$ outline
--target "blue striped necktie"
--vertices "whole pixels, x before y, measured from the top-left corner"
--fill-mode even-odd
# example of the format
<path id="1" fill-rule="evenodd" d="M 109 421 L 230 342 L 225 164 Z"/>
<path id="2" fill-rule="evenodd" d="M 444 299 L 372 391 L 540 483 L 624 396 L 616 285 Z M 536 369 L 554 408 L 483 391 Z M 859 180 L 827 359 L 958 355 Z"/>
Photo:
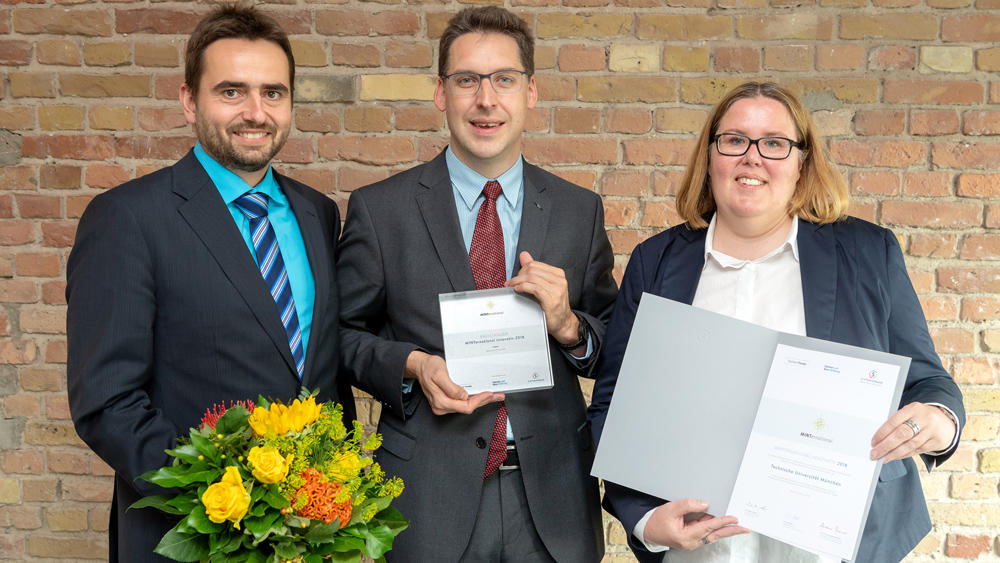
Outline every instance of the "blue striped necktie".
<path id="1" fill-rule="evenodd" d="M 248 192 L 236 200 L 236 204 L 249 221 L 252 242 L 260 271 L 276 304 L 298 374 L 301 379 L 304 366 L 304 356 L 301 339 L 301 333 L 294 301 L 285 266 L 277 241 L 275 233 L 268 219 L 268 198 L 265 194 Z"/>

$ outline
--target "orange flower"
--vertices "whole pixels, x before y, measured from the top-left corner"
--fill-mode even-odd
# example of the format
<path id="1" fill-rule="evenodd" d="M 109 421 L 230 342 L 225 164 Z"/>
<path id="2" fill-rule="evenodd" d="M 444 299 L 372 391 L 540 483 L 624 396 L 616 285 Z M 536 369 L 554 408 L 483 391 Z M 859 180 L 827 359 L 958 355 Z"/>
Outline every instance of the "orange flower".
<path id="1" fill-rule="evenodd" d="M 350 498 L 343 502 L 334 502 L 342 487 L 339 483 L 327 481 L 320 472 L 313 468 L 306 468 L 301 475 L 307 482 L 296 491 L 293 505 L 297 505 L 304 499 L 305 505 L 295 511 L 301 517 L 324 521 L 329 524 L 339 517 L 339 528 L 345 527 L 350 520 L 352 507 Z"/>

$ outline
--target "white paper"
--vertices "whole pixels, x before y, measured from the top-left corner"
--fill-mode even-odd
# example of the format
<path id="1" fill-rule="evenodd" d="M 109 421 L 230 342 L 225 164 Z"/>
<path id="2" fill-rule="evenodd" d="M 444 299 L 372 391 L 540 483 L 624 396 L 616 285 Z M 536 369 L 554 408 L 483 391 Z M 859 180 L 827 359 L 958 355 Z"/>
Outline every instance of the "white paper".
<path id="1" fill-rule="evenodd" d="M 740 524 L 764 535 L 826 555 L 848 560 L 852 559 L 864 525 L 870 489 L 881 462 L 869 459 L 870 438 L 889 416 L 900 370 L 898 365 L 780 344 L 776 348 L 768 378 L 727 512 L 740 518 Z"/>
<path id="2" fill-rule="evenodd" d="M 472 394 L 484 391 L 511 392 L 550 388 L 553 384 L 546 326 L 544 313 L 536 301 L 518 294 L 511 287 L 487 290 L 452 293 L 439 295 L 446 363 L 452 380 Z"/>

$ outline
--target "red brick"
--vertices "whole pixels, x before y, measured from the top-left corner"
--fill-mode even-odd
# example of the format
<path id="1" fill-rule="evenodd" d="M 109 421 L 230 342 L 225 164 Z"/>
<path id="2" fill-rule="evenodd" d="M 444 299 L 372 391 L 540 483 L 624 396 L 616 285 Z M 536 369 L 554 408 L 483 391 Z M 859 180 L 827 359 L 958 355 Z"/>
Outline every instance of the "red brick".
<path id="1" fill-rule="evenodd" d="M 812 69 L 814 59 L 812 46 L 808 45 L 777 45 L 764 47 L 764 68 L 769 70 L 790 71 L 804 71 Z"/>
<path id="2" fill-rule="evenodd" d="M 33 341 L 25 340 L 4 340 L 0 342 L 0 362 L 11 364 L 29 364 L 35 362 L 37 349 Z"/>
<path id="3" fill-rule="evenodd" d="M 35 56 L 37 61 L 42 64 L 48 64 L 72 66 L 80 66 L 80 49 L 75 42 L 66 40 L 43 40 L 37 42 L 35 46 L 36 52 Z"/>
<path id="4" fill-rule="evenodd" d="M 910 122 L 910 132 L 915 135 L 943 135 L 957 133 L 959 130 L 959 118 L 957 113 L 953 110 L 919 110 L 915 109 L 911 111 Z"/>
<path id="5" fill-rule="evenodd" d="M 35 113 L 34 106 L 7 106 L 0 109 L 0 128 L 11 130 L 23 130 L 35 128 Z"/>
<path id="6" fill-rule="evenodd" d="M 955 298 L 939 297 L 920 297 L 919 301 L 925 317 L 929 321 L 952 321 L 957 318 L 958 310 L 957 301 Z"/>
<path id="7" fill-rule="evenodd" d="M 918 54 L 916 48 L 899 46 L 887 46 L 875 48 L 871 64 L 873 68 L 884 70 L 911 70 L 916 68 L 918 58 Z"/>
<path id="8" fill-rule="evenodd" d="M 295 109 L 295 127 L 301 131 L 305 131 L 325 133 L 335 133 L 341 130 L 341 121 L 339 112 L 332 110 L 302 107 Z"/>
<path id="9" fill-rule="evenodd" d="M 623 226 L 631 224 L 638 211 L 638 206 L 636 200 L 612 200 L 604 199 L 605 217 L 605 223 L 609 226 Z"/>
<path id="10" fill-rule="evenodd" d="M 15 266 L 18 276 L 35 277 L 56 277 L 61 275 L 60 256 L 56 254 L 46 253 L 25 252 L 15 255 Z"/>
<path id="11" fill-rule="evenodd" d="M 28 540 L 28 553 L 36 557 L 59 558 L 66 557 L 68 553 L 75 559 L 107 559 L 108 553 L 108 544 L 106 538 L 96 539 L 32 535 Z"/>
<path id="12" fill-rule="evenodd" d="M 1000 161 L 1000 144 L 974 144 L 962 142 L 940 142 L 932 144 L 931 153 L 931 160 L 934 165 L 944 167 L 963 169 L 995 169 Z"/>
<path id="13" fill-rule="evenodd" d="M 32 45 L 29 41 L 13 40 L 0 40 L 0 65 L 11 66 L 19 66 L 26 65 L 30 62 L 32 50 Z"/>
<path id="14" fill-rule="evenodd" d="M 376 45 L 366 45 L 344 44 L 335 43 L 332 47 L 333 64 L 340 65 L 358 67 L 375 67 L 379 66 L 381 59 L 381 50 Z"/>
<path id="15" fill-rule="evenodd" d="M 761 66 L 761 54 L 759 48 L 733 46 L 735 47 L 717 47 L 715 50 L 715 70 L 722 72 L 756 72 L 760 70 Z"/>
<path id="16" fill-rule="evenodd" d="M 13 246 L 25 244 L 35 241 L 36 237 L 33 222 L 29 221 L 4 220 L 0 222 L 0 245 L 7 246 Z"/>
<path id="17" fill-rule="evenodd" d="M 975 15 L 947 16 L 942 19 L 941 28 L 941 38 L 946 41 L 975 42 L 988 42 L 993 43 L 1000 42 L 1000 16 L 980 13 Z"/>
<path id="18" fill-rule="evenodd" d="M 10 450 L 2 454 L 2 469 L 5 473 L 12 474 L 41 474 L 43 470 L 43 460 L 40 452 L 36 450 Z"/>
<path id="19" fill-rule="evenodd" d="M 969 135 L 995 135 L 1000 134 L 1000 112 L 983 111 L 978 110 L 976 111 L 966 111 L 963 115 L 963 133 Z"/>
<path id="20" fill-rule="evenodd" d="M 440 111 L 435 107 L 411 106 L 394 107 L 395 125 L 395 129 L 403 131 L 436 131 L 441 130 L 444 126 L 444 113 Z"/>
<path id="21" fill-rule="evenodd" d="M 1000 298 L 992 296 L 988 297 L 967 297 L 962 300 L 961 315 L 961 320 L 966 321 L 977 322 L 992 321 L 1000 318 Z"/>
<path id="22" fill-rule="evenodd" d="M 953 187 L 952 173 L 945 171 L 921 171 L 919 172 L 907 172 L 903 174 L 903 192 L 905 195 L 928 196 L 947 196 L 952 195 Z"/>
<path id="23" fill-rule="evenodd" d="M 563 107 L 556 108 L 554 116 L 554 129 L 556 133 L 582 134 L 589 133 L 598 133 L 600 129 L 602 110 L 590 108 L 570 108 Z"/>
<path id="24" fill-rule="evenodd" d="M 558 65 L 561 72 L 576 72 L 581 71 L 604 70 L 607 64 L 607 55 L 604 46 L 593 46 L 577 44 L 564 45 L 559 48 Z"/>
<path id="25" fill-rule="evenodd" d="M 985 91 L 982 84 L 974 81 L 940 81 L 934 80 L 886 79 L 884 87 L 884 101 L 894 103 L 937 104 L 975 104 L 984 102 Z"/>
<path id="26" fill-rule="evenodd" d="M 316 157 L 312 139 L 300 138 L 290 138 L 276 156 L 276 160 L 283 163 L 310 163 L 315 161 Z"/>
<path id="27" fill-rule="evenodd" d="M 536 75 L 536 83 L 540 100 L 550 101 L 567 101 L 576 100 L 576 80 L 569 76 L 559 76 L 548 74 L 544 75 Z"/>
<path id="28" fill-rule="evenodd" d="M 612 76 L 583 76 L 577 79 L 577 96 L 580 101 L 593 102 L 667 102 L 676 100 L 677 86 L 677 80 L 667 77 Z"/>
<path id="29" fill-rule="evenodd" d="M 548 133 L 550 131 L 551 115 L 551 109 L 547 108 L 541 108 L 537 107 L 529 110 L 525 123 L 525 131 L 532 132 Z"/>
<path id="30" fill-rule="evenodd" d="M 336 187 L 335 176 L 335 172 L 327 168 L 319 169 L 298 168 L 286 171 L 287 175 L 325 194 L 330 194 L 334 192 Z"/>
<path id="31" fill-rule="evenodd" d="M 338 179 L 338 187 L 340 191 L 348 192 L 363 186 L 368 185 L 387 178 L 388 174 L 386 170 L 377 168 L 368 168 L 342 167 L 337 171 Z"/>
<path id="32" fill-rule="evenodd" d="M 0 197 L 0 218 L 7 219 L 14 217 L 13 208 L 13 197 L 9 194 L 2 194 Z"/>
<path id="33" fill-rule="evenodd" d="M 63 281 L 50 281 L 42 283 L 42 303 L 50 305 L 66 305 L 65 294 L 66 283 Z"/>
<path id="34" fill-rule="evenodd" d="M 939 354 L 971 353 L 975 351 L 975 333 L 969 330 L 954 328 L 932 328 L 929 332 L 934 343 L 935 349 Z"/>
<path id="35" fill-rule="evenodd" d="M 19 376 L 20 387 L 24 391 L 62 391 L 64 388 L 65 376 L 58 370 L 49 368 L 31 367 L 26 367 L 21 369 Z"/>
<path id="36" fill-rule="evenodd" d="M 919 233 L 915 233 L 909 237 L 909 246 L 907 252 L 910 256 L 941 258 L 951 258 L 955 256 L 956 252 L 956 247 L 958 239 L 957 235 L 951 234 L 929 233 L 931 234 Z"/>
<path id="37" fill-rule="evenodd" d="M 59 189 L 71 189 L 80 187 L 80 180 L 82 167 L 74 165 L 42 165 L 40 171 L 40 187 L 44 188 Z"/>
<path id="38" fill-rule="evenodd" d="M 925 162 L 927 154 L 927 149 L 923 144 L 914 142 L 886 140 L 863 140 L 861 141 L 832 139 L 830 143 L 830 156 L 836 162 L 852 166 L 862 166 L 905 167 Z"/>
<path id="39" fill-rule="evenodd" d="M 52 221 L 50 222 L 45 222 L 41 224 L 43 244 L 49 247 L 68 247 L 72 246 L 75 236 L 77 221 L 66 221 L 62 222 Z"/>
<path id="40" fill-rule="evenodd" d="M 79 35 L 91 37 L 107 37 L 112 35 L 111 22 L 111 14 L 105 10 L 93 10 L 71 9 L 62 10 L 49 8 L 21 8 L 13 10 L 13 27 L 16 32 L 28 34 Z"/>
<path id="41" fill-rule="evenodd" d="M 594 192 L 596 180 L 596 174 L 592 171 L 567 168 L 557 168 L 552 170 L 554 174 L 567 181 Z"/>
<path id="42" fill-rule="evenodd" d="M 1000 268 L 938 268 L 936 277 L 939 290 L 966 294 L 975 293 L 1000 293 Z"/>
<path id="43" fill-rule="evenodd" d="M 683 222 L 676 210 L 675 202 L 671 201 L 656 201 L 646 200 L 643 205 L 642 226 L 647 227 L 666 228 Z"/>
<path id="44" fill-rule="evenodd" d="M 328 137 L 319 139 L 319 155 L 324 158 L 340 160 L 349 160 L 365 164 L 380 165 L 388 165 L 406 162 L 412 162 L 416 157 L 413 139 L 396 136 L 392 137 L 364 137 L 344 136 Z"/>
<path id="45" fill-rule="evenodd" d="M 387 67 L 410 68 L 429 68 L 433 61 L 433 54 L 431 46 L 425 42 L 408 42 L 392 41 L 387 44 L 385 48 L 385 63 Z"/>
<path id="46" fill-rule="evenodd" d="M 675 165 L 686 165 L 694 148 L 695 140 L 691 139 L 681 139 L 659 138 L 657 139 L 635 139 L 623 141 L 623 162 L 627 164 Z"/>
<path id="47" fill-rule="evenodd" d="M 952 370 L 952 374 L 956 382 L 960 384 L 992 384 L 996 383 L 997 379 L 995 368 L 991 363 L 989 359 L 981 357 L 963 357 L 955 359 Z"/>
<path id="48" fill-rule="evenodd" d="M 85 174 L 85 184 L 90 187 L 108 189 L 129 181 L 131 179 L 131 175 L 123 166 L 111 164 L 94 163 L 87 166 Z"/>
<path id="49" fill-rule="evenodd" d="M 155 34 L 180 34 L 187 35 L 191 33 L 204 14 L 191 11 L 181 11 L 166 9 L 117 9 L 115 13 L 115 27 L 118 34 L 148 33 Z"/>
<path id="50" fill-rule="evenodd" d="M 3 512 L 0 512 L 0 525 L 7 528 L 23 530 L 35 530 L 42 527 L 41 511 L 38 507 L 28 506 L 12 506 L 5 507 Z"/>
<path id="51" fill-rule="evenodd" d="M 906 116 L 905 111 L 899 110 L 860 110 L 855 114 L 854 123 L 855 132 L 861 135 L 900 135 L 905 129 Z"/>
<path id="52" fill-rule="evenodd" d="M 38 188 L 37 179 L 37 169 L 32 166 L 4 166 L 0 168 L 0 183 L 6 190 L 33 190 Z"/>
<path id="53" fill-rule="evenodd" d="M 957 193 L 961 196 L 968 197 L 995 198 L 1000 196 L 1000 174 L 963 174 L 959 174 L 959 181 Z"/>
<path id="54" fill-rule="evenodd" d="M 984 553 L 989 553 L 992 548 L 992 537 L 984 535 L 980 536 L 969 536 L 951 533 L 947 537 L 945 545 L 945 556 L 952 557 L 971 559 L 977 558 Z"/>
<path id="55" fill-rule="evenodd" d="M 931 14 L 915 13 L 897 13 L 863 14 L 845 14 L 840 19 L 840 37 L 846 39 L 905 39 L 932 40 L 937 38 L 938 30 L 938 18 Z"/>
<path id="56" fill-rule="evenodd" d="M 864 69 L 866 52 L 864 46 L 852 44 L 821 44 L 816 46 L 816 70 L 831 70 L 836 71 L 860 69 Z"/>
<path id="57" fill-rule="evenodd" d="M 621 108 L 608 110 L 605 125 L 605 131 L 611 133 L 641 134 L 649 132 L 652 122 L 650 111 L 645 109 L 638 109 Z"/>
<path id="58" fill-rule="evenodd" d="M 891 225 L 915 226 L 933 228 L 956 228 L 978 226 L 982 225 L 982 205 L 977 203 L 951 202 L 899 201 L 883 201 L 882 210 L 882 221 Z"/>
<path id="59" fill-rule="evenodd" d="M 38 297 L 37 287 L 34 282 L 19 280 L 0 280 L 0 302 L 19 303 L 32 303 L 37 301 Z"/>
<path id="60" fill-rule="evenodd" d="M 527 158 L 536 164 L 575 163 L 614 164 L 618 159 L 617 142 L 612 139 L 585 137 L 547 137 L 525 139 L 523 151 Z"/>
<path id="61" fill-rule="evenodd" d="M 649 235 L 649 231 L 644 231 L 628 229 L 626 230 L 609 230 L 608 234 L 614 254 L 630 254 L 638 244 L 645 240 Z"/>
<path id="62" fill-rule="evenodd" d="M 344 109 L 344 127 L 347 131 L 356 132 L 389 132 L 391 129 L 391 108 L 382 106 L 355 106 Z"/>
<path id="63" fill-rule="evenodd" d="M 351 35 L 359 36 L 380 35 L 415 35 L 419 29 L 420 25 L 418 13 L 408 11 L 392 11 L 368 12 L 357 10 L 318 10 L 315 14 L 315 28 L 317 33 L 325 35 L 336 35 L 340 36 Z"/>
<path id="64" fill-rule="evenodd" d="M 42 158 L 55 158 L 100 161 L 110 159 L 115 155 L 114 139 L 110 136 L 98 135 L 44 135 L 32 137 L 23 137 L 22 153 L 25 157 Z"/>
<path id="65" fill-rule="evenodd" d="M 449 143 L 449 138 L 445 136 L 438 136 L 436 137 L 427 137 L 418 139 L 417 152 L 417 159 L 422 162 L 427 162 L 439 155 Z"/>
<path id="66" fill-rule="evenodd" d="M 164 100 L 178 100 L 181 86 L 184 81 L 183 74 L 157 74 L 154 79 L 154 98 Z"/>
<path id="67" fill-rule="evenodd" d="M 16 199 L 20 218 L 60 218 L 62 213 L 61 210 L 61 198 L 56 196 L 46 196 L 23 194 L 17 194 Z"/>
<path id="68" fill-rule="evenodd" d="M 601 179 L 601 194 L 604 196 L 630 196 L 639 197 L 648 196 L 650 189 L 650 174 L 648 171 L 636 170 L 613 170 L 604 174 Z"/>
<path id="69" fill-rule="evenodd" d="M 69 420 L 71 417 L 67 395 L 63 394 L 46 395 L 45 402 L 45 409 L 46 417 L 50 420 Z M 65 321 L 62 323 L 65 325 Z"/>
<path id="70" fill-rule="evenodd" d="M 138 124 L 141 129 L 147 131 L 164 131 L 182 128 L 186 128 L 188 124 L 185 118 L 183 111 L 180 107 L 173 107 L 171 108 L 140 108 L 138 111 Z"/>
<path id="71" fill-rule="evenodd" d="M 10 418 L 16 417 L 37 418 L 41 412 L 41 406 L 40 397 L 35 394 L 17 394 L 6 397 L 2 399 L 3 411 L 5 417 Z"/>
<path id="72" fill-rule="evenodd" d="M 164 137 L 130 136 L 117 139 L 117 147 L 118 155 L 123 158 L 174 160 L 178 160 L 186 154 L 195 144 L 195 139 L 191 137 Z"/>
<path id="73" fill-rule="evenodd" d="M 852 193 L 865 194 L 894 195 L 898 194 L 900 189 L 900 181 L 898 172 L 894 171 L 859 171 L 851 174 L 851 180 L 850 187 Z"/>
<path id="74" fill-rule="evenodd" d="M 268 14 L 274 18 L 282 29 L 289 35 L 298 34 L 307 34 L 311 32 L 312 22 L 312 17 L 311 10 L 303 9 L 298 10 L 284 11 L 269 11 Z M 294 4 L 295 2 L 291 0 L 278 0 L 284 3 L 289 3 Z"/>
<path id="75" fill-rule="evenodd" d="M 990 234 L 969 234 L 963 239 L 959 255 L 960 258 L 970 260 L 1000 260 L 1000 235 Z"/>

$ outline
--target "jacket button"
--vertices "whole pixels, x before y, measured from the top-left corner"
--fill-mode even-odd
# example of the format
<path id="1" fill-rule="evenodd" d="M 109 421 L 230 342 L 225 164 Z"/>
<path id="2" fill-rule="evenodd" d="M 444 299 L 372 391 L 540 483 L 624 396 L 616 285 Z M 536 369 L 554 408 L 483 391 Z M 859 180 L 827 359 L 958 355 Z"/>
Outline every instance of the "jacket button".
<path id="1" fill-rule="evenodd" d="M 478 437 L 476 440 L 476 445 L 479 449 L 483 449 L 485 448 L 487 444 L 486 440 L 482 437 Z"/>

